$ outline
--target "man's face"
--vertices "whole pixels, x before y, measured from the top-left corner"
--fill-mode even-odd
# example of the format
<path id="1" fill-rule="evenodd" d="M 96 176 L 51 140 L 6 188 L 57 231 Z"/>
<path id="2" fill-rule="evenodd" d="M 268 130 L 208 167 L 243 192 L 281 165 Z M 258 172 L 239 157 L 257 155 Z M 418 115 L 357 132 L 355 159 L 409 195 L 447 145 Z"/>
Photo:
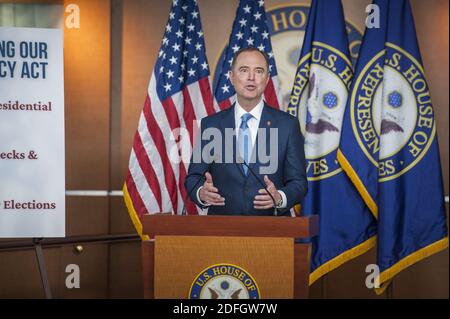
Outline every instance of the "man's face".
<path id="1" fill-rule="evenodd" d="M 230 72 L 230 79 L 235 89 L 240 103 L 246 103 L 259 102 L 269 80 L 269 74 L 267 68 L 266 61 L 263 55 L 256 51 L 242 52 L 237 58 L 234 68 Z"/>

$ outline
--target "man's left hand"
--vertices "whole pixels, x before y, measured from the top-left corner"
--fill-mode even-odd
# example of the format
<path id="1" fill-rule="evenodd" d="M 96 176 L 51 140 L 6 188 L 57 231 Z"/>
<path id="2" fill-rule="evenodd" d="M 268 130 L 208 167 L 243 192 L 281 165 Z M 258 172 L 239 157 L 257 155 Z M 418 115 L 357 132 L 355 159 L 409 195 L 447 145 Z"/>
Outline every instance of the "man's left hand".
<path id="1" fill-rule="evenodd" d="M 274 207 L 274 203 L 272 199 L 265 189 L 259 189 L 258 193 L 260 194 L 256 195 L 254 201 L 254 208 L 257 209 L 269 209 Z M 266 183 L 267 189 L 275 200 L 276 204 L 277 203 L 282 199 L 281 195 L 277 190 L 273 182 L 265 175 L 264 178 L 264 182 Z"/>

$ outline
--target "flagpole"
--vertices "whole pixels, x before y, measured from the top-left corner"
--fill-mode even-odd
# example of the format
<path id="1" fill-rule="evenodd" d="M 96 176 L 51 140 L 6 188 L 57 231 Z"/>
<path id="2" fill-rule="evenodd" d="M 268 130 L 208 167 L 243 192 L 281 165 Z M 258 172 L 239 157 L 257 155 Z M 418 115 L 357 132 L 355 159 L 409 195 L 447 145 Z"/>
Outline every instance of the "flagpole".
<path id="1" fill-rule="evenodd" d="M 47 271 L 45 263 L 45 261 L 41 244 L 42 238 L 33 238 L 33 242 L 36 254 L 36 256 L 40 273 L 40 275 L 45 294 L 45 298 L 48 299 L 52 299 L 51 289 L 49 283 Z"/>
<path id="2" fill-rule="evenodd" d="M 327 294 L 328 278 L 328 274 L 324 274 L 322 277 L 321 282 L 321 289 L 322 299 L 327 299 Z"/>
<path id="3" fill-rule="evenodd" d="M 394 299 L 393 290 L 393 283 L 394 281 L 395 280 L 391 279 L 388 284 L 387 288 L 386 289 L 386 298 L 389 299 Z"/>

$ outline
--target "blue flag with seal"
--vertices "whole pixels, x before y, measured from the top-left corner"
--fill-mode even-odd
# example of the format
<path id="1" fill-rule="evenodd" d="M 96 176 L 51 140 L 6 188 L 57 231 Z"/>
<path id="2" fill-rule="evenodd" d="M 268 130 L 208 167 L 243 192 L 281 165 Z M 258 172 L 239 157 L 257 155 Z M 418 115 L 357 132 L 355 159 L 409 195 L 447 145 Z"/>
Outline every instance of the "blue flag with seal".
<path id="1" fill-rule="evenodd" d="M 362 254 L 374 246 L 376 239 L 376 220 L 370 212 L 352 182 L 342 170 L 337 160 L 337 155 L 341 134 L 341 128 L 349 90 L 352 80 L 353 73 L 342 5 L 340 0 L 313 0 L 310 11 L 304 40 L 287 112 L 298 117 L 305 140 L 305 155 L 307 160 L 308 194 L 302 204 L 301 210 L 303 216 L 317 214 L 321 217 L 319 235 L 312 239 L 312 247 L 310 284 L 345 262 Z"/>
<path id="2" fill-rule="evenodd" d="M 435 118 L 428 85 L 425 78 L 409 0 L 377 0 L 373 2 L 379 8 L 380 18 L 380 27 L 366 29 L 356 69 L 344 122 L 338 160 L 361 194 L 372 212 L 378 219 L 377 254 L 377 263 L 380 269 L 380 286 L 375 292 L 382 293 L 394 276 L 407 267 L 427 257 L 448 247 L 448 241 L 441 170 Z"/>

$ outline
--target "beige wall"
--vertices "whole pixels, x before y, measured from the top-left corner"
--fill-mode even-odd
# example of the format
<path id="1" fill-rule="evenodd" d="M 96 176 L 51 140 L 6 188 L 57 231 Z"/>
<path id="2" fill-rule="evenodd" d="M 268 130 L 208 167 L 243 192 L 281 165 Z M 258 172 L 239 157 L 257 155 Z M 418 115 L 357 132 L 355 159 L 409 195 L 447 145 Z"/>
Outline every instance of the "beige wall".
<path id="1" fill-rule="evenodd" d="M 68 190 L 121 190 L 127 168 L 130 149 L 145 98 L 149 79 L 159 48 L 171 1 L 167 0 L 95 0 L 49 1 L 5 1 L 0 2 L 75 3 L 81 7 L 81 29 L 65 30 L 66 160 L 66 185 Z M 72 246 L 46 249 L 45 253 L 53 292 L 56 297 L 142 297 L 142 292 L 139 242 L 115 244 L 88 244 L 80 255 L 75 253 Z M 449 109 L 448 80 L 448 2 L 444 0 L 411 0 L 422 56 L 436 111 L 445 193 L 449 191 L 448 113 Z M 121 197 L 67 197 L 67 236 L 128 233 L 134 232 Z M 448 249 L 409 268 L 394 279 L 393 296 L 399 298 L 448 298 Z M 0 252 L 0 297 L 43 297 L 33 251 Z M 330 273 L 325 280 L 320 280 L 311 287 L 311 297 L 348 298 L 378 298 L 365 287 L 365 266 L 375 261 L 375 251 L 373 250 Z M 211 67 L 228 39 L 238 0 L 199 0 L 201 15 L 209 62 Z M 371 0 L 343 0 L 346 17 L 363 30 L 364 8 Z M 70 291 L 64 287 L 65 267 L 68 263 L 78 263 L 82 268 L 82 289 Z M 281 4 L 298 2 L 286 0 L 266 0 L 266 10 Z"/>

